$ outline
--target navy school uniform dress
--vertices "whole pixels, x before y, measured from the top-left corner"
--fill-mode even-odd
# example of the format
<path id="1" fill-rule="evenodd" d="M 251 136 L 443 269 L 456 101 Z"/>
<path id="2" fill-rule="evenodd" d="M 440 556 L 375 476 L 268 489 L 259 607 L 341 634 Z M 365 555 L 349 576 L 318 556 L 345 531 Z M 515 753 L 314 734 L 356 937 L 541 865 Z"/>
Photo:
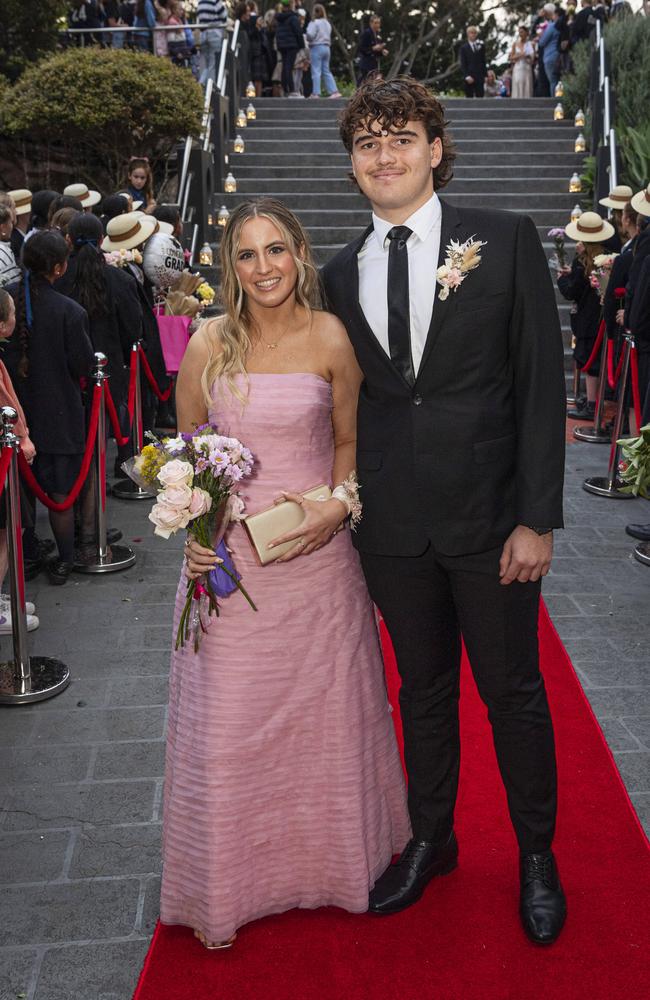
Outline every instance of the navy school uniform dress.
<path id="1" fill-rule="evenodd" d="M 595 343 L 601 318 L 601 310 L 599 294 L 591 285 L 582 263 L 576 256 L 572 263 L 570 273 L 559 276 L 557 280 L 559 289 L 564 298 L 576 304 L 575 320 L 572 324 L 576 341 L 574 352 L 574 358 L 578 367 L 582 368 L 588 361 Z M 586 374 L 597 376 L 600 370 L 600 358 L 596 358 Z"/>
<path id="2" fill-rule="evenodd" d="M 93 348 L 90 340 L 87 313 L 80 305 L 57 291 L 46 281 L 35 281 L 31 280 L 32 319 L 28 342 L 29 371 L 24 379 L 17 374 L 22 352 L 17 329 L 7 343 L 4 359 L 30 428 L 30 435 L 37 452 L 33 467 L 34 475 L 47 494 L 68 494 L 80 471 L 86 438 L 84 408 L 80 380 L 91 373 L 93 361 Z M 9 290 L 17 301 L 20 286 L 15 284 Z"/>

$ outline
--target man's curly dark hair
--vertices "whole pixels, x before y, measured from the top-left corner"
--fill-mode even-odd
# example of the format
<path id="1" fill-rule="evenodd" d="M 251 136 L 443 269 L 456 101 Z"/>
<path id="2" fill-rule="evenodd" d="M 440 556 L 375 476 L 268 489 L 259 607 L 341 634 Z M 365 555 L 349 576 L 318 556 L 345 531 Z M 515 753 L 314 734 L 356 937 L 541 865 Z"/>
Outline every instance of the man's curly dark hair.
<path id="1" fill-rule="evenodd" d="M 408 121 L 423 121 L 429 142 L 439 137 L 442 143 L 442 160 L 433 170 L 434 188 L 438 190 L 446 186 L 453 177 L 453 166 L 456 156 L 455 146 L 447 129 L 448 124 L 441 104 L 429 89 L 411 77 L 404 76 L 388 81 L 374 77 L 368 78 L 353 95 L 339 119 L 340 136 L 348 153 L 352 153 L 354 135 L 362 128 L 367 128 L 380 134 L 383 129 L 402 129 Z"/>

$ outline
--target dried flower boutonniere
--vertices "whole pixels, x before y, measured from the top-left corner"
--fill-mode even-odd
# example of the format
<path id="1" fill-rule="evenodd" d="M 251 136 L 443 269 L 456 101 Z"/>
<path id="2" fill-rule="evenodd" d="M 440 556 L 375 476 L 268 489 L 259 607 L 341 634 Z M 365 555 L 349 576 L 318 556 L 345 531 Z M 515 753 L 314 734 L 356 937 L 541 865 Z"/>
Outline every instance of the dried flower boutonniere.
<path id="1" fill-rule="evenodd" d="M 480 250 L 487 243 L 471 237 L 463 243 L 453 240 L 447 245 L 445 263 L 439 267 L 436 273 L 436 280 L 442 286 L 439 293 L 439 297 L 442 301 L 448 298 L 450 290 L 456 291 L 462 283 L 469 272 L 478 267 L 481 261 Z"/>

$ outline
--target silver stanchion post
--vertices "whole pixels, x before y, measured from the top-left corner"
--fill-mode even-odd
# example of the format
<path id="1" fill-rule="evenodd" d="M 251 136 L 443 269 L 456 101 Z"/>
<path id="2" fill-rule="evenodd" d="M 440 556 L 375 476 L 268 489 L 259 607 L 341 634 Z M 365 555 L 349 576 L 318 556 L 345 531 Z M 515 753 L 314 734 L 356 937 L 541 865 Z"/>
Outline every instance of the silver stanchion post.
<path id="1" fill-rule="evenodd" d="M 134 457 L 141 453 L 143 438 L 141 384 L 140 380 L 141 372 L 139 353 L 140 343 L 136 342 L 132 349 L 135 353 L 136 362 L 134 415 L 133 420 L 132 434 Z M 131 500 L 153 499 L 156 494 L 146 491 L 131 479 L 127 478 L 118 482 L 111 488 L 112 495 L 117 498 Z"/>
<path id="2" fill-rule="evenodd" d="M 132 566 L 136 560 L 135 552 L 129 547 L 124 545 L 108 545 L 106 535 L 107 526 L 106 521 L 106 419 L 105 402 L 103 394 L 99 409 L 99 415 L 93 467 L 93 488 L 95 492 L 97 519 L 97 552 L 87 559 L 76 561 L 74 567 L 75 571 L 85 573 L 105 573 L 118 571 Z M 95 369 L 93 376 L 96 385 L 102 388 L 108 376 L 103 372 L 108 362 L 104 354 L 98 351 L 95 355 Z"/>
<path id="3" fill-rule="evenodd" d="M 609 443 L 612 439 L 609 433 L 604 428 L 604 413 L 605 393 L 607 381 L 607 361 L 608 339 L 605 331 L 603 338 L 600 359 L 600 367 L 598 389 L 598 397 L 595 415 L 595 422 L 593 426 L 577 427 L 573 429 L 574 437 L 579 440 L 592 443 Z M 578 368 L 578 380 L 581 373 Z"/>
<path id="4" fill-rule="evenodd" d="M 2 407 L 0 411 L 0 448 L 9 447 L 14 450 L 8 471 L 5 489 L 6 501 L 6 526 L 12 623 L 13 659 L 0 662 L 0 704 L 24 704 L 47 699 L 63 691 L 70 682 L 69 668 L 63 663 L 55 658 L 29 655 L 25 603 L 24 565 L 22 543 L 22 528 L 17 453 L 21 443 L 12 430 L 18 415 L 13 407 Z"/>
<path id="5" fill-rule="evenodd" d="M 625 415 L 626 391 L 630 367 L 630 357 L 634 342 L 631 334 L 625 334 L 625 340 L 621 374 L 619 385 L 619 397 L 614 426 L 608 473 L 606 477 L 592 477 L 585 480 L 583 484 L 583 488 L 594 495 L 605 496 L 618 499 L 633 499 L 633 494 L 620 491 L 623 484 L 619 478 L 618 473 L 620 454 L 620 447 L 617 443 L 621 436 Z"/>

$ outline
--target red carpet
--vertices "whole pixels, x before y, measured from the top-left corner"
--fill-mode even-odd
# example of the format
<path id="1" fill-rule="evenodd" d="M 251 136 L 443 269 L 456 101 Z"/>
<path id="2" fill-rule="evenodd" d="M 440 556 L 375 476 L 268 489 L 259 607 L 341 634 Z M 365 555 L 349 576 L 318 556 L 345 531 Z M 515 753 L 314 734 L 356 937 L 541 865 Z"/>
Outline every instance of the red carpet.
<path id="1" fill-rule="evenodd" d="M 461 866 L 452 875 L 434 881 L 419 904 L 396 916 L 385 918 L 347 914 L 339 910 L 294 911 L 244 927 L 232 951 L 209 954 L 185 928 L 158 926 L 133 1000 L 620 1000 L 635 1000 L 648 995 L 650 887 L 649 849 L 600 731 L 555 630 L 543 610 L 540 623 L 542 662 L 556 725 L 561 795 L 556 849 L 569 906 L 567 925 L 559 943 L 547 949 L 528 944 L 519 926 L 517 911 L 517 856 L 484 710 L 465 664 L 462 703 L 463 761 L 457 819 Z M 391 698 L 395 704 L 397 685 L 393 656 L 387 651 Z"/>

